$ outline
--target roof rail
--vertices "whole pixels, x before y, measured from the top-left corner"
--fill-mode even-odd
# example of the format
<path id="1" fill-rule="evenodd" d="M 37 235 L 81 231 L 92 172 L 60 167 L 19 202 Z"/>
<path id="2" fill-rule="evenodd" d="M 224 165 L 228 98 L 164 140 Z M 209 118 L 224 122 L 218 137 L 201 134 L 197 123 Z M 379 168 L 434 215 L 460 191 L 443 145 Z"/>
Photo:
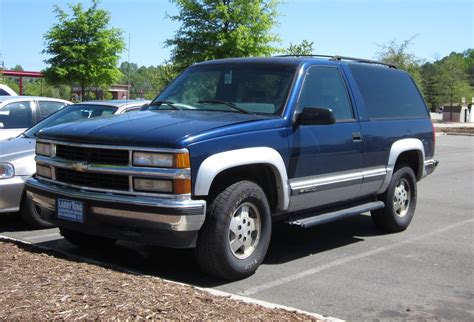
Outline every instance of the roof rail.
<path id="1" fill-rule="evenodd" d="M 273 57 L 316 57 L 327 58 L 330 60 L 335 60 L 339 61 L 343 60 L 354 61 L 364 63 L 380 65 L 387 66 L 387 67 L 397 69 L 395 65 L 378 61 L 360 58 L 350 57 L 346 56 L 332 55 L 328 55 L 310 54 L 294 55 L 289 54 L 285 55 L 278 55 Z"/>

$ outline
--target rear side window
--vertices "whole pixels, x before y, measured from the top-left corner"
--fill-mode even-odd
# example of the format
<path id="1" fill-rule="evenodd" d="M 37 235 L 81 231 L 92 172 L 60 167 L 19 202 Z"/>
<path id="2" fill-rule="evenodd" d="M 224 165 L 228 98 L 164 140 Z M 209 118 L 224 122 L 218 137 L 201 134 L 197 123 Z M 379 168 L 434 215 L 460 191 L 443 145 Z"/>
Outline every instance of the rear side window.
<path id="1" fill-rule="evenodd" d="M 351 64 L 350 68 L 358 87 L 365 102 L 367 112 L 370 118 L 384 118 L 427 117 L 428 113 L 424 102 L 414 82 L 411 78 L 408 73 L 398 70 L 375 66 L 368 66 L 360 64 Z"/>
<path id="2" fill-rule="evenodd" d="M 55 112 L 66 105 L 66 104 L 62 102 L 52 101 L 38 101 L 40 114 L 40 119 L 43 119 Z"/>

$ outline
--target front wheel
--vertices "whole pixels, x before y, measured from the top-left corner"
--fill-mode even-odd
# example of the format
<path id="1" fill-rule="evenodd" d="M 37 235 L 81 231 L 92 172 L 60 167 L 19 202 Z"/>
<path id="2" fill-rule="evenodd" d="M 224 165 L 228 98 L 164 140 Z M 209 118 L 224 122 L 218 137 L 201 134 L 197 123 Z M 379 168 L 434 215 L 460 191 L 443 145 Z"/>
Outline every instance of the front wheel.
<path id="1" fill-rule="evenodd" d="M 386 232 L 397 232 L 405 230 L 409 225 L 414 215 L 417 201 L 417 188 L 416 179 L 413 170 L 407 166 L 402 166 L 396 170 L 392 177 L 390 184 L 387 190 L 380 198 L 385 204 L 385 208 L 371 212 L 373 221 L 378 228 Z"/>
<path id="2" fill-rule="evenodd" d="M 206 221 L 199 235 L 196 251 L 197 260 L 202 270 L 209 274 L 223 279 L 232 280 L 240 279 L 253 274 L 264 259 L 269 245 L 271 233 L 271 213 L 265 193 L 257 184 L 249 181 L 239 181 L 226 188 L 213 199 L 208 209 Z"/>

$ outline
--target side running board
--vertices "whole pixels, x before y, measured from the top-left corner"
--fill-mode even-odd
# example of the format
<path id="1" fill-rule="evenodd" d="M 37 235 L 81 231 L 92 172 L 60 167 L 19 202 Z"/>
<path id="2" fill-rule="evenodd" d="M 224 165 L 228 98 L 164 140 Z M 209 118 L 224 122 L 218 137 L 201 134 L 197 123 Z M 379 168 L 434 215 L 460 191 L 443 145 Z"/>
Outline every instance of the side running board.
<path id="1" fill-rule="evenodd" d="M 326 223 L 358 215 L 364 212 L 380 209 L 385 207 L 384 202 L 380 201 L 375 201 L 339 210 L 331 212 L 319 214 L 314 216 L 297 219 L 290 218 L 287 222 L 291 225 L 295 225 L 303 228 L 307 228 Z"/>

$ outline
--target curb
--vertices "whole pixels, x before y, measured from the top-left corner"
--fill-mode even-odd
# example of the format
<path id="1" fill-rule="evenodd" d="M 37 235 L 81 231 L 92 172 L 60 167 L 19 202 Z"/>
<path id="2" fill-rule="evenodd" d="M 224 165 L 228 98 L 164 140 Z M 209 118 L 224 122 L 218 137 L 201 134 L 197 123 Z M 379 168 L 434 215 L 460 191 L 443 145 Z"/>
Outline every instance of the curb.
<path id="1" fill-rule="evenodd" d="M 159 278 L 161 280 L 170 283 L 183 286 L 187 286 L 210 294 L 210 295 L 229 298 L 233 300 L 240 301 L 250 304 L 252 304 L 270 309 L 281 309 L 289 312 L 293 312 L 307 315 L 321 321 L 336 322 L 345 321 L 340 319 L 302 310 L 287 306 L 273 303 L 244 296 L 234 294 L 210 288 L 204 288 L 185 283 Z M 0 234 L 0 241 L 10 241 L 21 244 L 30 246 L 31 247 L 42 250 L 52 251 L 72 259 L 79 259 L 84 262 L 104 267 L 104 265 L 110 267 L 116 267 L 121 271 L 126 273 L 143 276 L 148 276 L 140 272 L 105 263 L 84 257 L 75 255 L 59 250 L 38 245 L 25 241 Z M 149 276 L 153 278 L 157 278 L 159 277 Z"/>

